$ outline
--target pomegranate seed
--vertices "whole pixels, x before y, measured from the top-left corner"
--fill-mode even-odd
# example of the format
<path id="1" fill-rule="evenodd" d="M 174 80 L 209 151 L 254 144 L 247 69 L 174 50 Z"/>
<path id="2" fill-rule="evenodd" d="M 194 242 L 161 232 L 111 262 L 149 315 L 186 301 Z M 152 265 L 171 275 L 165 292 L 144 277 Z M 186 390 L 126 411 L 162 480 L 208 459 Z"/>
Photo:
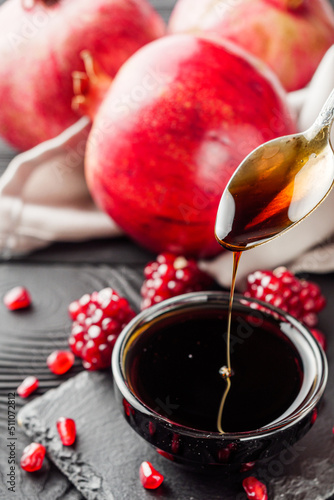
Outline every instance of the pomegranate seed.
<path id="1" fill-rule="evenodd" d="M 38 388 L 39 384 L 39 380 L 34 376 L 27 376 L 23 381 L 18 387 L 17 390 L 18 395 L 24 398 L 28 397 L 31 394 Z"/>
<path id="2" fill-rule="evenodd" d="M 267 490 L 266 486 L 257 479 L 254 477 L 250 476 L 250 477 L 244 479 L 242 484 L 245 491 L 249 500 L 268 500 L 268 497 Z"/>
<path id="3" fill-rule="evenodd" d="M 6 307 L 10 310 L 16 310 L 26 308 L 31 305 L 31 298 L 29 293 L 27 289 L 21 286 L 17 286 L 6 293 L 4 297 L 4 303 Z"/>
<path id="4" fill-rule="evenodd" d="M 46 450 L 44 446 L 38 443 L 33 442 L 27 446 L 24 450 L 21 458 L 20 463 L 21 468 L 29 472 L 32 472 L 40 470 L 43 464 L 43 461 L 45 456 Z"/>
<path id="5" fill-rule="evenodd" d="M 76 436 L 76 425 L 74 420 L 69 418 L 61 417 L 57 420 L 56 426 L 63 445 L 67 446 L 71 446 L 75 442 Z"/>
<path id="6" fill-rule="evenodd" d="M 73 366 L 74 362 L 74 356 L 72 352 L 68 351 L 60 351 L 56 350 L 49 355 L 47 359 L 47 366 L 49 367 L 50 371 L 57 375 L 60 375 L 65 373 Z"/>
<path id="7" fill-rule="evenodd" d="M 68 310 L 68 312 L 70 317 L 73 321 L 77 319 L 78 315 L 82 312 L 81 306 L 79 302 L 80 301 L 74 301 L 69 305 Z"/>
<path id="8" fill-rule="evenodd" d="M 318 329 L 311 328 L 310 330 L 312 334 L 321 346 L 324 351 L 328 350 L 327 349 L 327 341 L 325 335 Z"/>
<path id="9" fill-rule="evenodd" d="M 162 483 L 164 479 L 163 475 L 158 472 L 152 465 L 150 462 L 145 461 L 140 465 L 139 474 L 140 480 L 144 488 L 149 489 L 155 489 L 159 487 Z"/>
<path id="10" fill-rule="evenodd" d="M 189 259 L 169 253 L 164 253 L 157 256 L 156 262 L 151 262 L 145 267 L 144 272 L 145 280 L 141 289 L 141 294 L 143 298 L 141 309 L 145 309 L 166 299 L 185 293 L 208 289 L 212 284 L 212 279 L 198 268 L 196 261 L 193 259 Z"/>
<path id="11" fill-rule="evenodd" d="M 116 291 L 108 287 L 99 292 L 95 291 L 90 295 L 86 294 L 78 300 L 71 303 L 69 307 L 69 314 L 74 320 L 71 333 L 69 339 L 69 345 L 72 352 L 76 355 L 82 358 L 83 367 L 89 370 L 96 370 L 110 367 L 112 351 L 117 338 L 124 327 L 135 315 L 128 302 L 125 298 L 119 296 Z"/>

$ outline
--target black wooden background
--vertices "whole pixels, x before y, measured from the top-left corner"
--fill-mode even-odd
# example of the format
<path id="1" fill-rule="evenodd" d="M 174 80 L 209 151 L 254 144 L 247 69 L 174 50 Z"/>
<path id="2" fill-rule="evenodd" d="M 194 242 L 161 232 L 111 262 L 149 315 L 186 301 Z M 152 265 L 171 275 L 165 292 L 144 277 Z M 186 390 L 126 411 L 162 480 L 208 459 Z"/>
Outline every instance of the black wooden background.
<path id="1" fill-rule="evenodd" d="M 57 244 L 22 259 L 0 262 L 0 300 L 8 289 L 18 284 L 25 285 L 31 292 L 34 306 L 28 311 L 9 313 L 0 301 L 0 473 L 1 477 L 0 492 L 0 500 L 82 500 L 82 497 L 61 473 L 51 463 L 44 472 L 33 477 L 20 472 L 20 468 L 16 466 L 16 494 L 9 493 L 6 486 L 8 469 L 7 432 L 7 400 L 9 392 L 14 392 L 20 381 L 28 375 L 36 374 L 40 381 L 40 387 L 37 392 L 36 396 L 40 395 L 81 371 L 80 363 L 76 362 L 75 366 L 68 375 L 57 377 L 51 374 L 45 364 L 46 357 L 54 349 L 66 348 L 70 322 L 67 316 L 67 304 L 84 293 L 110 285 L 126 296 L 137 310 L 139 305 L 139 291 L 142 280 L 143 265 L 150 259 L 151 255 L 125 239 L 94 241 L 77 244 Z M 330 305 L 321 317 L 321 326 L 329 335 L 334 318 L 334 274 L 324 276 L 312 276 L 324 289 Z M 4 170 L 15 154 L 13 150 L 1 142 L 0 147 L 0 173 Z M 155 7 L 167 18 L 175 0 L 151 0 Z M 16 452 L 19 459 L 22 450 L 29 440 L 18 427 L 16 435 Z M 329 337 L 330 351 L 330 361 L 334 362 L 333 342 Z M 24 401 L 17 397 L 17 410 L 23 405 Z M 135 492 L 129 492 L 128 498 L 136 498 Z"/>

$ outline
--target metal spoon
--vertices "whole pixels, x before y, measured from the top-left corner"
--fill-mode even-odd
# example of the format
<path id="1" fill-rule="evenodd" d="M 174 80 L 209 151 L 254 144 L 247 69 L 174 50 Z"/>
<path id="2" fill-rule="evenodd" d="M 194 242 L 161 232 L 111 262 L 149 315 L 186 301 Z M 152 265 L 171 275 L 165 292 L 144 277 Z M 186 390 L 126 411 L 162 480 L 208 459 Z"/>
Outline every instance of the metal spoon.
<path id="1" fill-rule="evenodd" d="M 328 194 L 334 184 L 334 155 L 330 140 L 330 131 L 334 116 L 334 90 L 333 90 L 313 125 L 305 132 L 278 138 L 265 143 L 257 148 L 246 157 L 239 166 L 230 180 L 223 193 L 218 210 L 215 229 L 216 237 L 220 244 L 230 250 L 237 252 L 252 248 L 274 238 L 294 226 L 315 210 Z"/>

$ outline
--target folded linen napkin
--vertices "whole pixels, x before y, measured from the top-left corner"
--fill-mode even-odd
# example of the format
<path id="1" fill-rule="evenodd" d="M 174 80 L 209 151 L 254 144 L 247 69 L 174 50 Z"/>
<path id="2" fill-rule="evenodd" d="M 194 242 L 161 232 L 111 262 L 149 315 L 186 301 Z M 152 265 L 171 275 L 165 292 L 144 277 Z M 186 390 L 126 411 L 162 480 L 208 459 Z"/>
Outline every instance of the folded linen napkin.
<path id="1" fill-rule="evenodd" d="M 100 237 L 116 236 L 122 234 L 121 230 L 108 216 L 97 209 L 90 196 L 85 181 L 83 167 L 83 160 L 86 143 L 91 126 L 88 118 L 83 118 L 59 136 L 15 157 L 9 165 L 0 180 L 0 256 L 7 258 L 23 254 L 47 245 L 55 241 L 76 241 Z"/>
<path id="2" fill-rule="evenodd" d="M 9 165 L 0 181 L 0 256 L 8 258 L 29 252 L 47 245 L 55 241 L 76 241 L 101 237 L 112 237 L 122 234 L 120 228 L 106 215 L 97 209 L 88 192 L 84 177 L 83 162 L 86 141 L 90 130 L 90 121 L 84 117 L 59 136 L 17 156 Z M 273 268 L 278 265 L 289 264 L 292 269 L 316 272 L 334 271 L 334 244 L 330 241 L 334 233 L 334 191 L 318 209 L 297 227 L 265 245 L 244 253 L 240 263 L 237 286 L 240 287 L 247 273 L 257 268 Z M 325 55 L 308 87 L 288 95 L 291 108 L 299 115 L 299 130 L 306 130 L 314 121 L 334 85 L 334 45 Z M 232 254 L 225 252 L 211 261 L 202 262 L 201 266 L 223 286 L 229 286 L 231 277 Z"/>

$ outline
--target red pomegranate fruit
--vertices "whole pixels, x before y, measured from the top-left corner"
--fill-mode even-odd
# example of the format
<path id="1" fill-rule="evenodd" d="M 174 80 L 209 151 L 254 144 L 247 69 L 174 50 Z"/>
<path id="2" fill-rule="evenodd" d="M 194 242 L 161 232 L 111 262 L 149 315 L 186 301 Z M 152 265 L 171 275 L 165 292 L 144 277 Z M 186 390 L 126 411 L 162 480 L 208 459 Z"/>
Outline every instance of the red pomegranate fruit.
<path id="1" fill-rule="evenodd" d="M 162 38 L 143 47 L 123 65 L 113 82 L 95 117 L 86 152 L 86 177 L 89 188 L 97 204 L 106 212 L 135 240 L 156 253 L 167 251 L 188 256 L 202 257 L 220 252 L 214 237 L 214 223 L 221 194 L 228 180 L 242 159 L 253 149 L 266 140 L 295 131 L 295 124 L 287 106 L 284 92 L 272 72 L 229 42 L 218 42 L 191 35 L 176 35 Z"/>
<path id="2" fill-rule="evenodd" d="M 213 34 L 219 38 L 229 39 L 267 63 L 277 75 L 286 89 L 290 91 L 304 87 L 311 78 L 326 51 L 334 42 L 334 12 L 328 0 L 236 0 L 232 2 L 228 0 L 178 0 L 171 17 L 169 25 L 169 33 L 192 32 L 190 33 L 203 32 Z"/>
<path id="3" fill-rule="evenodd" d="M 85 69 L 79 53 L 88 49 L 107 74 L 113 77 L 126 59 L 142 46 L 165 33 L 165 26 L 163 21 L 146 0 L 8 0 L 0 9 L 0 52 L 1 56 L 0 77 L 0 135 L 17 148 L 23 150 L 56 136 L 76 121 L 79 117 L 71 107 L 73 94 L 72 71 Z"/>

